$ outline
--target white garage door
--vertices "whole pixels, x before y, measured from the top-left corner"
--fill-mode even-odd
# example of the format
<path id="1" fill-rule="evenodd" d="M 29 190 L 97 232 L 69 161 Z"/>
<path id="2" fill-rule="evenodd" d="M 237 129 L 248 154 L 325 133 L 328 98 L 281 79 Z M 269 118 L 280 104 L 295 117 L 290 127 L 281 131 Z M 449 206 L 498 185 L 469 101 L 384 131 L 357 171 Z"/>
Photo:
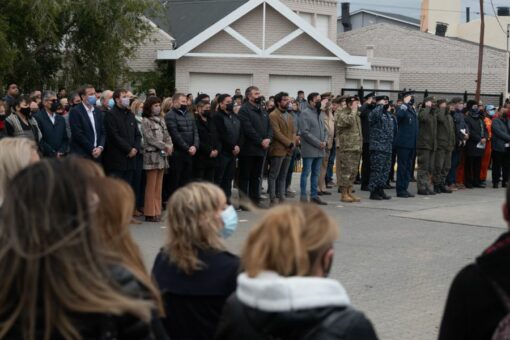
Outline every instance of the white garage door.
<path id="1" fill-rule="evenodd" d="M 243 94 L 246 88 L 252 85 L 252 74 L 225 74 L 203 73 L 190 73 L 190 92 L 195 96 L 199 93 L 207 93 L 212 97 L 217 93 L 225 93 L 233 95 L 235 91 L 235 89 L 240 88 Z"/>
<path id="2" fill-rule="evenodd" d="M 312 92 L 322 93 L 331 91 L 331 77 L 307 76 L 292 76 L 270 75 L 270 95 L 274 95 L 281 91 L 287 92 L 290 96 L 295 97 L 300 89 L 305 92 L 305 96 Z"/>

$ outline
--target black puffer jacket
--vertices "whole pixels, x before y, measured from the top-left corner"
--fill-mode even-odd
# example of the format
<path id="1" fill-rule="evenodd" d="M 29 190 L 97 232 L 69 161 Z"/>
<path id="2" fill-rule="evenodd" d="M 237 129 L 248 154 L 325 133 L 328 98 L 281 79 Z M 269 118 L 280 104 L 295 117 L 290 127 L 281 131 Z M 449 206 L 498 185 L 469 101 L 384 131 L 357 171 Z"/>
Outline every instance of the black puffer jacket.
<path id="1" fill-rule="evenodd" d="M 187 153 L 190 147 L 193 146 L 198 149 L 199 145 L 199 137 L 197 128 L 194 117 L 190 114 L 174 108 L 165 115 L 165 121 L 170 135 L 174 144 L 176 152 L 182 152 Z"/>
<path id="2" fill-rule="evenodd" d="M 141 339 L 146 340 L 164 340 L 168 339 L 166 334 L 159 319 L 154 317 L 150 324 L 143 321 L 132 315 L 124 315 L 118 316 L 103 314 L 84 314 L 74 314 L 75 326 L 84 340 L 101 340 L 120 339 L 137 340 Z M 111 269 L 111 276 L 113 281 L 120 287 L 121 291 L 127 295 L 143 299 L 147 299 L 149 294 L 128 270 L 120 266 L 113 266 Z M 36 339 L 43 339 L 45 330 L 44 327 L 44 317 L 43 306 L 40 306 L 40 312 L 38 312 L 37 319 Z M 5 339 L 12 340 L 22 338 L 21 325 L 17 323 L 7 335 Z M 50 339 L 63 339 L 63 337 L 54 331 Z"/>
<path id="3" fill-rule="evenodd" d="M 220 340 L 298 340 L 375 340 L 377 336 L 371 322 L 361 313 L 350 307 L 349 300 L 342 286 L 336 281 L 330 279 L 297 277 L 284 278 L 267 271 L 256 278 L 249 278 L 243 273 L 238 279 L 238 289 L 229 299 L 224 308 L 216 339 Z"/>
<path id="4" fill-rule="evenodd" d="M 477 146 L 480 142 L 482 138 L 488 139 L 488 132 L 483 119 L 480 114 L 476 113 L 470 113 L 465 119 L 466 125 L 469 131 L 469 138 L 466 144 L 466 155 L 474 157 L 482 157 L 485 153 L 485 149 L 479 148 Z"/>

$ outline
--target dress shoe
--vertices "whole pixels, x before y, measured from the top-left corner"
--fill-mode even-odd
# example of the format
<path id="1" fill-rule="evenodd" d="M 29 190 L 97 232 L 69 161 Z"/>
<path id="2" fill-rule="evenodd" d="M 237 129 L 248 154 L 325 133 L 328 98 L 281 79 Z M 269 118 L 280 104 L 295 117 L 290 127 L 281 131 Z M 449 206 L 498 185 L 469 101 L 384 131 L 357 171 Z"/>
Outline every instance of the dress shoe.
<path id="1" fill-rule="evenodd" d="M 398 194 L 397 192 L 397 197 L 402 198 L 408 198 L 410 197 L 408 193 L 406 192 L 399 192 Z"/>
<path id="2" fill-rule="evenodd" d="M 439 185 L 435 185 L 434 187 L 434 191 L 436 194 L 440 194 L 442 193 L 441 189 Z"/>
<path id="3" fill-rule="evenodd" d="M 432 195 L 432 196 L 437 194 L 434 192 L 434 191 L 427 188 L 428 195 Z"/>
<path id="4" fill-rule="evenodd" d="M 293 198 L 295 197 L 295 193 L 293 193 L 289 191 L 287 191 L 285 195 L 285 196 L 289 198 Z"/>
<path id="5" fill-rule="evenodd" d="M 493 187 L 494 189 L 498 189 L 499 188 L 499 184 L 497 183 L 493 183 Z"/>
<path id="6" fill-rule="evenodd" d="M 395 187 L 388 183 L 388 184 L 385 185 L 384 189 L 389 190 L 396 188 Z"/>
<path id="7" fill-rule="evenodd" d="M 481 183 L 473 185 L 474 188 L 486 188 L 486 186 L 484 184 Z"/>
<path id="8" fill-rule="evenodd" d="M 452 193 L 452 189 L 451 191 L 446 185 L 441 185 L 440 187 L 441 193 L 445 193 L 450 194 Z"/>
<path id="9" fill-rule="evenodd" d="M 410 180 L 410 182 L 414 182 L 412 183 L 416 182 L 416 178 L 414 177 L 413 176 Z"/>
<path id="10" fill-rule="evenodd" d="M 358 185 L 361 184 L 361 181 L 357 179 L 358 180 L 355 180 L 354 184 Z"/>
<path id="11" fill-rule="evenodd" d="M 322 191 L 321 194 L 323 196 L 328 196 L 333 195 L 331 193 L 326 191 Z"/>
<path id="12" fill-rule="evenodd" d="M 420 195 L 425 195 L 423 196 L 429 195 L 429 191 L 427 190 L 418 190 L 417 194 Z"/>
<path id="13" fill-rule="evenodd" d="M 376 190 L 372 192 L 371 192 L 370 196 L 370 200 L 383 200 L 383 198 L 377 190 Z"/>
<path id="14" fill-rule="evenodd" d="M 146 222 L 155 223 L 161 222 L 161 219 L 157 216 L 145 216 L 145 220 Z"/>
<path id="15" fill-rule="evenodd" d="M 311 203 L 314 203 L 318 205 L 327 205 L 329 204 L 323 201 L 318 197 L 314 197 L 316 198 L 311 198 Z"/>

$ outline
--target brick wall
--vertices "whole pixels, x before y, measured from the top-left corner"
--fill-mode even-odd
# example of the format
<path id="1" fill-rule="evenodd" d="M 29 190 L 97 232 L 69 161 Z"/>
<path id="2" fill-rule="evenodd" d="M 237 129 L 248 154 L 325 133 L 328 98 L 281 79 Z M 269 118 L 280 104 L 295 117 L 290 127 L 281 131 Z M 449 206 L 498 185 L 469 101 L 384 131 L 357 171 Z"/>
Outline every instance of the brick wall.
<path id="1" fill-rule="evenodd" d="M 154 69 L 156 65 L 157 55 L 157 50 L 172 50 L 172 45 L 173 39 L 167 34 L 161 30 L 156 28 L 149 38 L 144 41 L 135 53 L 134 57 L 128 60 L 128 65 L 132 70 L 134 72 L 146 72 L 150 71 Z"/>
<path id="2" fill-rule="evenodd" d="M 332 91 L 335 93 L 340 93 L 341 89 L 345 84 L 345 64 L 339 61 L 323 61 L 293 60 L 245 59 L 184 57 L 176 62 L 176 86 L 179 92 L 189 93 L 190 76 L 190 72 L 207 73 L 236 74 L 251 74 L 253 78 L 253 84 L 259 87 L 261 91 L 264 95 L 269 95 L 269 75 L 276 75 L 317 76 L 327 76 L 332 78 Z"/>
<path id="3" fill-rule="evenodd" d="M 362 55 L 366 53 L 366 45 L 375 45 L 374 57 L 401 59 L 400 74 L 400 87 L 422 90 L 449 92 L 474 92 L 476 88 L 478 57 L 478 45 L 471 43 L 437 36 L 403 28 L 389 24 L 381 23 L 350 32 L 338 34 L 337 44 L 349 53 L 355 55 Z M 506 80 L 506 52 L 490 48 L 485 48 L 482 88 L 482 93 L 504 93 Z"/>

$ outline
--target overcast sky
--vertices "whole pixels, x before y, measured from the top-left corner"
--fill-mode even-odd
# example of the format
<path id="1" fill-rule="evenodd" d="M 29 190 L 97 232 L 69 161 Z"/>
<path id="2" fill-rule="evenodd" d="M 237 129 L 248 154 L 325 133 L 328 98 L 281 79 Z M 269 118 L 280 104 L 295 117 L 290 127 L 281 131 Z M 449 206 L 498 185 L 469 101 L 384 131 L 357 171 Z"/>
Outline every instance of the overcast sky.
<path id="1" fill-rule="evenodd" d="M 378 0 L 339 0 L 339 2 L 347 1 L 351 3 L 351 12 L 361 8 L 370 9 L 406 15 L 417 18 L 421 17 L 420 16 L 421 0 L 386 0 L 382 1 Z M 459 15 L 461 15 L 461 21 L 465 20 L 465 7 L 471 7 L 471 19 L 479 16 L 475 13 L 480 11 L 479 0 L 462 0 L 462 7 L 459 11 Z M 484 0 L 484 10 L 487 15 L 493 15 L 493 10 L 489 0 Z M 509 6 L 510 4 L 508 0 L 493 0 L 494 6 Z M 442 0 L 446 2 L 450 0 Z M 340 10 L 340 4 L 339 6 L 339 12 Z"/>

